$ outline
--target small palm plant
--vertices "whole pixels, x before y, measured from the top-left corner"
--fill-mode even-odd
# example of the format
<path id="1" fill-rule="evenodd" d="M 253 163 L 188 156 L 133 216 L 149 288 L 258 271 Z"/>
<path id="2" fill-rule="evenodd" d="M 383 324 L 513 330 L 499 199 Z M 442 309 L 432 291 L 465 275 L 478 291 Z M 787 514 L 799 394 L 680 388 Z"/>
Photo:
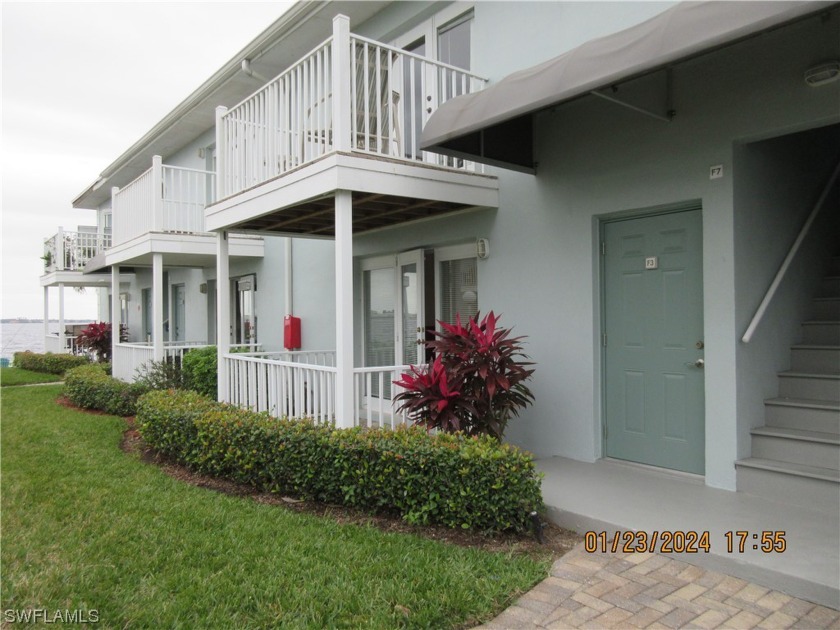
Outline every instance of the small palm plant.
<path id="1" fill-rule="evenodd" d="M 394 384 L 404 389 L 394 396 L 399 411 L 407 412 L 416 424 L 449 432 L 461 431 L 469 435 L 488 434 L 501 440 L 509 420 L 535 399 L 525 383 L 535 371 L 528 366 L 533 365 L 522 352 L 521 337 L 510 338 L 510 329 L 496 327 L 498 319 L 492 311 L 480 321 L 478 313 L 463 326 L 458 315 L 454 324 L 440 323 L 442 331 L 435 333 L 435 339 L 426 344 L 434 353 L 434 359 L 424 368 L 413 368 Z"/>

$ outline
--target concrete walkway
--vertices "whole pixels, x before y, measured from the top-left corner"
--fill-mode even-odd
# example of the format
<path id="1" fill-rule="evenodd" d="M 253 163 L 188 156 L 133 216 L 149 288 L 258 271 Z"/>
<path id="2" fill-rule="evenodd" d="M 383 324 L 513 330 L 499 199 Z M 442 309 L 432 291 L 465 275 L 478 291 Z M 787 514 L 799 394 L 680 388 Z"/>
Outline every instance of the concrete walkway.
<path id="1" fill-rule="evenodd" d="M 550 629 L 581 628 L 680 628 L 775 629 L 792 628 L 840 630 L 840 612 L 737 578 L 654 553 L 586 553 L 582 543 L 554 564 L 550 576 L 482 629 L 546 628 Z"/>
<path id="2" fill-rule="evenodd" d="M 709 532 L 709 553 L 674 554 L 676 559 L 835 609 L 840 608 L 840 510 L 833 506 L 801 507 L 738 492 L 723 491 L 705 486 L 701 478 L 604 460 L 589 464 L 560 458 L 537 461 L 538 469 L 545 474 L 542 487 L 549 518 L 559 525 L 583 533 L 587 531 L 607 532 L 611 540 L 614 531 L 657 532 Z M 758 545 L 763 532 L 782 532 L 787 546 L 783 552 L 763 553 Z M 742 550 L 727 544 L 726 532 L 747 531 L 750 538 Z"/>

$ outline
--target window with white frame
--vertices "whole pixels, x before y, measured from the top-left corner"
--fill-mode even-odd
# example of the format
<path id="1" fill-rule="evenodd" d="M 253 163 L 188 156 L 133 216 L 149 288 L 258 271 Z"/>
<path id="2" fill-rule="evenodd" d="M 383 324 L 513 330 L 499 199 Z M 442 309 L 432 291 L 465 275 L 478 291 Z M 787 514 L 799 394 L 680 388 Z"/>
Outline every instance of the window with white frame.
<path id="1" fill-rule="evenodd" d="M 476 314 L 478 310 L 478 271 L 475 247 L 473 243 L 469 244 L 435 249 L 437 284 L 436 316 L 438 320 L 450 323 L 455 321 L 456 315 L 460 315 L 461 321 L 465 321 Z"/>

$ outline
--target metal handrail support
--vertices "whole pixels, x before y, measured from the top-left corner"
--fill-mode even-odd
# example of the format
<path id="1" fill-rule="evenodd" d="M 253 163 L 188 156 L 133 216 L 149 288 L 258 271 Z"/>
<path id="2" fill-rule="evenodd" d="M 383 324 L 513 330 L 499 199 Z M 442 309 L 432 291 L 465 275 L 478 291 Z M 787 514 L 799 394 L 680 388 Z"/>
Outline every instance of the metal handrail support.
<path id="1" fill-rule="evenodd" d="M 806 236 L 811 226 L 822 207 L 840 172 L 840 163 L 839 161 L 812 210 L 776 274 L 763 299 L 754 315 L 741 340 L 745 343 L 749 343 L 758 325 L 762 319 L 786 273 Z"/>

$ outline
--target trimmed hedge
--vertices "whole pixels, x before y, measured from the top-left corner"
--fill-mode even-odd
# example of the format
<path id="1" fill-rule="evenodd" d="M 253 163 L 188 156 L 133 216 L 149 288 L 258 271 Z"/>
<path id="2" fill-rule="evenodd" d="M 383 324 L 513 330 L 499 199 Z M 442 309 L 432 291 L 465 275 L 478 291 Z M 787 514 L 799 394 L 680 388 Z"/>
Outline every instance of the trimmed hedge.
<path id="1" fill-rule="evenodd" d="M 251 485 L 259 489 L 379 512 L 397 513 L 410 523 L 435 524 L 488 531 L 525 530 L 529 527 L 529 511 L 542 509 L 540 477 L 529 454 L 487 436 L 469 437 L 458 434 L 431 435 L 419 427 L 390 430 L 339 429 L 302 420 L 281 420 L 208 400 L 194 392 L 160 391 L 147 393 L 137 403 L 137 427 L 148 445 L 197 471 Z"/>
<path id="2" fill-rule="evenodd" d="M 85 355 L 59 354 L 49 353 L 42 354 L 29 351 L 14 353 L 13 362 L 13 366 L 36 372 L 62 375 L 68 370 L 90 363 L 89 357 Z"/>
<path id="3" fill-rule="evenodd" d="M 135 415 L 137 399 L 149 389 L 142 385 L 123 382 L 108 375 L 105 369 L 98 365 L 86 365 L 70 370 L 65 377 L 64 395 L 74 404 L 83 408 L 100 410 L 112 415 L 123 416 Z"/>

